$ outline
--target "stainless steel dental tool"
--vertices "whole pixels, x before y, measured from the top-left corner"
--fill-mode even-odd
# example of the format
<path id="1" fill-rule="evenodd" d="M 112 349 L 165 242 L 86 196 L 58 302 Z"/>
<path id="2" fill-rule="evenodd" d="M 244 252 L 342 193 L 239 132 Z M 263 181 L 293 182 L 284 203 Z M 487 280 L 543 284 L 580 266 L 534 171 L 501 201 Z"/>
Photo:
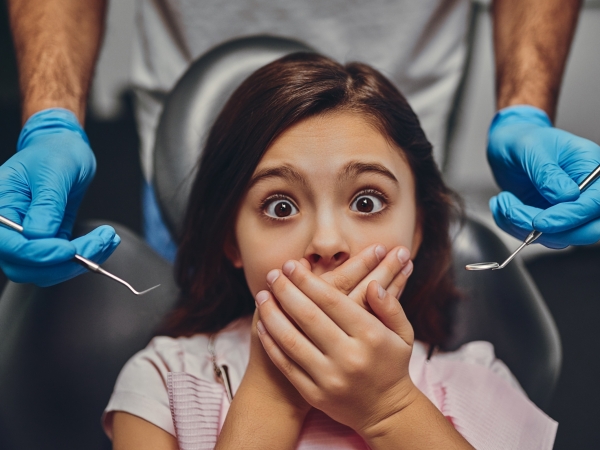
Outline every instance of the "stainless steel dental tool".
<path id="1" fill-rule="evenodd" d="M 537 240 L 542 234 L 540 231 L 533 230 L 525 239 L 521 245 L 501 264 L 494 262 L 484 262 L 465 265 L 465 269 L 470 271 L 489 270 L 493 270 L 502 269 L 525 247 Z M 600 175 L 600 165 L 598 165 L 579 185 L 580 192 L 582 192 L 594 182 Z"/>
<path id="2" fill-rule="evenodd" d="M 143 295 L 160 286 L 160 284 L 140 292 L 135 290 L 131 285 L 122 279 L 105 270 L 92 261 L 87 259 L 80 255 L 76 254 L 73 259 L 76 262 L 92 272 L 106 276 L 124 285 L 132 292 L 136 295 Z M 0 223 L 7 226 L 12 229 L 22 234 L 24 228 L 20 225 L 0 215 Z"/>

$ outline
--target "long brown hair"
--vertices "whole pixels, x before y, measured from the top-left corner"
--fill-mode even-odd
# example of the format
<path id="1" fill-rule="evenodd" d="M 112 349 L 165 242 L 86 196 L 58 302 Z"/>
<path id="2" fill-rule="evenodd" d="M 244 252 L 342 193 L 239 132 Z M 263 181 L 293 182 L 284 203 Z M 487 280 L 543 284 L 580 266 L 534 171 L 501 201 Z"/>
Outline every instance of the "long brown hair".
<path id="1" fill-rule="evenodd" d="M 416 338 L 432 344 L 441 344 L 449 332 L 448 308 L 457 295 L 450 273 L 451 249 L 448 230 L 454 195 L 445 185 L 433 157 L 431 144 L 427 140 L 417 117 L 402 94 L 380 73 L 365 64 L 351 63 L 345 66 L 318 54 L 298 53 L 282 58 L 257 70 L 233 94 L 217 118 L 209 134 L 190 196 L 176 260 L 176 278 L 180 288 L 179 304 L 167 320 L 163 332 L 173 336 L 191 335 L 202 332 L 216 332 L 235 319 L 253 312 L 255 307 L 242 270 L 234 268 L 224 253 L 225 242 L 233 228 L 236 215 L 250 179 L 261 158 L 274 140 L 292 125 L 311 116 L 340 110 L 356 112 L 367 118 L 403 152 L 414 174 L 416 186 L 416 200 L 423 233 L 423 242 L 414 263 L 414 271 L 401 298 L 401 302 L 414 328 Z"/>

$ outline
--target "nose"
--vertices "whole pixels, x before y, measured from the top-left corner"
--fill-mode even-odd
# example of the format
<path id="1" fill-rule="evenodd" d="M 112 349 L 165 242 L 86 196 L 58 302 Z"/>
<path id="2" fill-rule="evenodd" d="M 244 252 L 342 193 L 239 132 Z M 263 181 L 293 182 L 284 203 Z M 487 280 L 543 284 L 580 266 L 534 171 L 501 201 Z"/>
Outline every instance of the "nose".
<path id="1" fill-rule="evenodd" d="M 343 229 L 343 224 L 335 220 L 333 216 L 325 217 L 321 216 L 319 221 L 315 225 L 312 238 L 306 250 L 304 257 L 310 262 L 314 272 L 318 274 L 326 272 L 334 269 L 345 262 L 350 256 L 350 248 L 345 236 Z"/>

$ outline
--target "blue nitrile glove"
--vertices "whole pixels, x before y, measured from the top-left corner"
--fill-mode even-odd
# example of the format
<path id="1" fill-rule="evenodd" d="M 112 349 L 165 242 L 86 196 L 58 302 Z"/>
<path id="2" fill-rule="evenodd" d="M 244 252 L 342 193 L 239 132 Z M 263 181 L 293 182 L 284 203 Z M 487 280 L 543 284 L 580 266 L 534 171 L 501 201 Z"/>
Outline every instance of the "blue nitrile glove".
<path id="1" fill-rule="evenodd" d="M 488 159 L 498 185 L 505 191 L 490 200 L 490 208 L 499 227 L 519 239 L 524 239 L 533 228 L 544 233 L 537 241 L 551 248 L 561 248 L 571 245 L 590 244 L 600 240 L 600 181 L 596 182 L 580 195 L 578 184 L 600 164 L 600 147 L 590 141 L 553 127 L 550 120 L 545 112 L 532 106 L 521 105 L 502 109 L 495 116 L 490 127 L 488 139 Z"/>
<path id="2" fill-rule="evenodd" d="M 17 146 L 17 153 L 0 167 L 0 214 L 24 227 L 23 234 L 0 225 L 0 267 L 12 281 L 34 283 L 43 287 L 62 282 L 87 270 L 71 260 L 76 252 L 98 263 L 104 262 L 121 242 L 112 227 L 102 226 L 82 237 L 69 241 L 76 214 L 85 192 L 95 173 L 96 162 L 87 137 L 73 112 L 60 108 L 52 108 L 37 113 L 31 116 L 21 131 Z"/>

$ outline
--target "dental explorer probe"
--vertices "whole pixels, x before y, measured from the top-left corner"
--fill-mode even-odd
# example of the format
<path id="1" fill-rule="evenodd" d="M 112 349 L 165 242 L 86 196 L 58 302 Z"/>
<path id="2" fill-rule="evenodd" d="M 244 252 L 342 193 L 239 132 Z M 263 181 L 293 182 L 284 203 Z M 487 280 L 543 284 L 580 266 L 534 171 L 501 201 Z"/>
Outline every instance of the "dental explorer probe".
<path id="1" fill-rule="evenodd" d="M 537 240 L 542 234 L 540 231 L 533 230 L 525 239 L 521 245 L 501 264 L 494 262 L 488 262 L 469 264 L 465 266 L 466 270 L 474 271 L 483 270 L 495 270 L 502 269 L 525 247 Z M 600 175 L 600 164 L 578 185 L 580 192 L 582 192 L 594 182 Z"/>
<path id="2" fill-rule="evenodd" d="M 92 261 L 76 253 L 73 260 L 87 269 L 92 272 L 106 276 L 126 286 L 130 291 L 139 296 L 144 294 L 160 286 L 160 284 L 140 292 L 136 291 L 131 285 L 122 279 L 105 270 Z M 23 227 L 20 225 L 0 215 L 0 223 L 5 225 L 20 233 L 23 233 Z"/>

